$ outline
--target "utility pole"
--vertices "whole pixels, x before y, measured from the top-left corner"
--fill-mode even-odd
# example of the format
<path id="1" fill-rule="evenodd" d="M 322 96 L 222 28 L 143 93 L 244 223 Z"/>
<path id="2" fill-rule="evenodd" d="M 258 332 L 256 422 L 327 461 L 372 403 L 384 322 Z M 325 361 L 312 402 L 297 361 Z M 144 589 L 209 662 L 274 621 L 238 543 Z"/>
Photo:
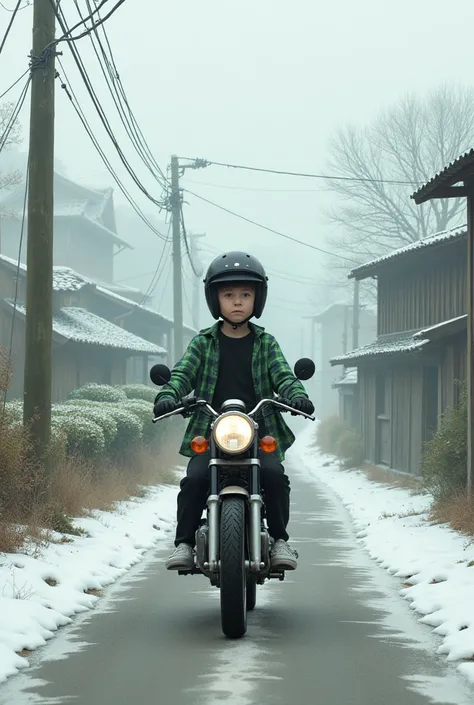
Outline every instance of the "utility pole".
<path id="1" fill-rule="evenodd" d="M 467 494 L 470 500 L 473 496 L 473 463 L 474 413 L 474 299 L 474 179 L 469 179 L 465 184 L 468 190 L 467 201 L 467 220 L 468 234 L 467 257 L 467 390 L 468 394 L 467 399 Z"/>
<path id="2" fill-rule="evenodd" d="M 174 155 L 171 158 L 171 203 L 172 225 L 173 251 L 173 312 L 174 342 L 173 349 L 175 362 L 181 359 L 184 351 L 183 334 L 183 303 L 182 280 L 181 231 L 181 196 L 179 184 L 179 164 L 178 157 Z"/>
<path id="3" fill-rule="evenodd" d="M 357 349 L 359 345 L 360 312 L 360 281 L 356 279 L 354 282 L 353 303 L 353 315 L 352 338 L 352 346 L 353 350 Z"/>
<path id="4" fill-rule="evenodd" d="M 194 328 L 198 331 L 199 327 L 200 297 L 202 296 L 201 281 L 203 271 L 200 262 L 198 262 L 198 250 L 196 242 L 197 239 L 206 237 L 206 233 L 189 233 L 191 255 L 195 266 L 197 267 L 198 275 L 194 275 L 193 285 L 192 315 Z"/>
<path id="5" fill-rule="evenodd" d="M 54 4 L 49 0 L 34 0 L 30 123 L 28 179 L 28 220 L 26 324 L 24 383 L 24 424 L 29 428 L 35 458 L 49 465 L 47 455 L 51 434 L 52 331 L 53 224 L 54 158 L 54 96 L 55 62 L 54 56 L 55 20 Z"/>

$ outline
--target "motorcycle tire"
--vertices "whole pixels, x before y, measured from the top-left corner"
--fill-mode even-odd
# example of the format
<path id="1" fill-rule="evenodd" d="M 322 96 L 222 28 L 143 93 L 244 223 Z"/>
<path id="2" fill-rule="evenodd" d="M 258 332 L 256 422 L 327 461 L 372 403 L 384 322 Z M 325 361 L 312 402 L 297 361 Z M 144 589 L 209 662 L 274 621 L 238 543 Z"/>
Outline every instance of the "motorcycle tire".
<path id="1" fill-rule="evenodd" d="M 245 500 L 240 497 L 227 497 L 222 503 L 220 521 L 220 585 L 221 625 L 224 635 L 230 638 L 241 638 L 247 631 L 247 610 L 246 606 L 247 588 L 247 580 L 245 564 L 245 549 L 246 543 L 245 530 L 246 526 L 245 517 Z"/>
<path id="2" fill-rule="evenodd" d="M 246 592 L 246 607 L 247 611 L 251 611 L 255 608 L 256 602 L 257 583 L 255 579 L 250 579 L 247 581 Z"/>

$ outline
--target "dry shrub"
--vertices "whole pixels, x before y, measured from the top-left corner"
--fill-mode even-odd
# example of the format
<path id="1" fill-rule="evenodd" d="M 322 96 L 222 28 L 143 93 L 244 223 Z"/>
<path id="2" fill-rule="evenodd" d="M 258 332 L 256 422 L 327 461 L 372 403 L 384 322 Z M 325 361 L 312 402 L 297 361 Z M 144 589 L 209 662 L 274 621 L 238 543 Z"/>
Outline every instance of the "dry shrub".
<path id="1" fill-rule="evenodd" d="M 12 377 L 13 369 L 11 362 L 11 358 L 8 349 L 0 345 L 0 399 L 3 405 L 4 396 L 9 388 L 11 381 Z"/>
<path id="2" fill-rule="evenodd" d="M 68 458 L 61 466 L 57 467 L 53 477 L 52 495 L 56 512 L 53 518 L 57 521 L 60 514 L 67 516 L 80 516 L 89 510 L 95 509 L 110 510 L 114 508 L 115 503 L 133 496 L 142 496 L 144 487 L 159 484 L 177 484 L 177 475 L 170 468 L 170 464 L 168 460 L 146 448 L 139 446 L 124 457 L 119 465 L 104 461 L 99 465 L 78 456 Z"/>
<path id="3" fill-rule="evenodd" d="M 469 499 L 466 494 L 461 494 L 449 499 L 437 502 L 434 507 L 430 518 L 437 523 L 449 523 L 454 530 L 469 536 L 474 536 L 474 499 Z"/>
<path id="4" fill-rule="evenodd" d="M 420 467 L 425 487 L 431 492 L 436 502 L 449 503 L 450 499 L 455 499 L 465 491 L 467 483 L 467 384 L 462 382 L 461 387 L 459 404 L 457 408 L 449 408 L 441 415 L 437 431 L 432 439 L 425 444 L 420 462 Z"/>
<path id="5" fill-rule="evenodd" d="M 348 429 L 339 416 L 333 416 L 323 419 L 318 425 L 316 438 L 317 440 L 317 444 L 323 453 L 332 454 L 337 454 L 338 444 L 341 437 Z"/>
<path id="6" fill-rule="evenodd" d="M 348 468 L 357 468 L 363 463 L 365 455 L 363 442 L 359 435 L 354 431 L 350 429 L 346 429 L 339 437 L 337 444 L 337 456 L 341 459 L 343 467 Z"/>

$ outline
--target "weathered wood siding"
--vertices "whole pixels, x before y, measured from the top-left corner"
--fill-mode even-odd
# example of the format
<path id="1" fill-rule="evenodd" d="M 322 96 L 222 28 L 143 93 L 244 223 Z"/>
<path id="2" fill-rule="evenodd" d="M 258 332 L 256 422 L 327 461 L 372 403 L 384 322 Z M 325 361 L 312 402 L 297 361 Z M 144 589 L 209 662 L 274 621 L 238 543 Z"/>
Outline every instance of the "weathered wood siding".
<path id="1" fill-rule="evenodd" d="M 422 251 L 414 257 L 403 267 L 400 263 L 380 273 L 378 279 L 378 334 L 382 335 L 420 329 L 465 314 L 467 310 L 466 291 L 466 240 L 462 240 L 432 250 Z"/>
<path id="2" fill-rule="evenodd" d="M 460 389 L 457 381 L 465 381 L 467 377 L 467 340 L 466 331 L 450 338 L 448 343 L 445 347 L 441 356 L 440 373 L 440 412 L 444 411 L 449 407 L 457 406 L 459 402 L 459 397 Z"/>
<path id="3" fill-rule="evenodd" d="M 383 461 L 390 467 L 404 472 L 417 473 L 423 433 L 422 428 L 422 390 L 423 370 L 421 360 L 419 363 L 397 364 L 390 366 L 360 366 L 359 371 L 359 390 L 360 398 L 359 417 L 360 421 L 359 428 L 364 444 L 366 459 L 370 462 L 378 464 Z M 377 385 L 383 383 L 385 380 L 385 413 L 377 413 Z M 388 435 L 389 444 L 382 449 L 380 445 L 382 424 Z"/>
<path id="4" fill-rule="evenodd" d="M 358 385 L 359 389 L 359 432 L 363 440 L 366 458 L 369 462 L 376 463 L 376 379 L 375 370 L 372 368 L 361 366 L 358 373 L 359 377 Z"/>

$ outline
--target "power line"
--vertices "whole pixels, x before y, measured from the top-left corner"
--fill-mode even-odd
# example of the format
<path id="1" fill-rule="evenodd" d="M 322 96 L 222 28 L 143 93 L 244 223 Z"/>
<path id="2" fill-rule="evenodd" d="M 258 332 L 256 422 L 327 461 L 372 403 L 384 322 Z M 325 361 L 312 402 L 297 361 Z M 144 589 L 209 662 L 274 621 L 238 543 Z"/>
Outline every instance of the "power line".
<path id="1" fill-rule="evenodd" d="M 13 109 L 4 131 L 2 135 L 0 135 L 0 152 L 2 151 L 6 144 L 9 135 L 20 113 L 26 98 L 30 84 L 31 80 L 31 74 L 30 74 L 15 106 Z"/>
<path id="2" fill-rule="evenodd" d="M 191 255 L 186 230 L 184 219 L 183 207 L 181 202 L 180 206 L 181 218 L 182 229 L 183 233 L 183 238 L 188 258 L 192 269 L 195 276 L 199 278 L 201 275 L 197 270 Z"/>
<path id="3" fill-rule="evenodd" d="M 74 43 L 69 43 L 70 48 L 75 62 L 85 86 L 102 123 L 118 154 L 127 171 L 137 186 L 148 199 L 162 211 L 165 203 L 154 198 L 148 191 L 142 183 L 132 168 L 119 144 L 115 135 L 111 127 L 104 110 L 96 94 L 79 53 Z M 61 8 L 55 6 L 55 14 L 63 32 L 69 28 Z"/>
<path id="4" fill-rule="evenodd" d="M 193 316 L 192 311 L 186 290 L 186 287 L 183 287 L 183 292 L 184 296 L 190 316 L 190 320 L 193 321 Z M 183 263 L 181 266 L 183 274 L 186 276 L 186 272 L 185 274 Z"/>
<path id="5" fill-rule="evenodd" d="M 281 270 L 276 270 L 272 268 L 266 267 L 267 271 L 272 274 L 272 277 L 290 282 L 307 286 L 317 287 L 321 286 L 328 287 L 347 287 L 347 282 L 342 282 L 326 281 L 315 278 L 308 277 L 290 272 L 281 272 Z M 212 253 L 221 254 L 222 251 L 212 247 L 208 243 L 201 248 L 205 252 L 212 254 Z"/>
<path id="6" fill-rule="evenodd" d="M 166 237 L 151 223 L 130 194 L 113 168 L 109 160 L 94 134 L 77 99 L 76 95 L 70 84 L 69 79 L 59 58 L 59 63 L 67 83 L 67 85 L 58 72 L 57 75 L 61 82 L 61 87 L 65 92 L 92 142 L 108 171 L 123 194 L 134 210 L 141 219 L 154 234 L 161 239 L 166 241 Z"/>
<path id="7" fill-rule="evenodd" d="M 13 353 L 13 346 L 15 325 L 20 277 L 21 259 L 21 254 L 23 243 L 25 226 L 28 190 L 29 178 L 29 171 L 30 155 L 28 151 L 25 186 L 22 217 L 19 243 L 16 274 L 15 283 L 15 289 L 13 303 L 12 320 L 11 325 L 9 346 L 7 362 L 7 373 L 8 375 L 11 368 L 12 357 Z M 5 388 L 3 399 L 2 410 L 2 418 L 5 414 L 7 392 Z"/>
<path id="8" fill-rule="evenodd" d="M 248 223 L 296 243 L 330 256 L 339 258 L 347 262 L 356 263 L 355 261 L 342 255 L 324 249 L 303 241 L 297 239 L 260 223 L 218 204 L 195 193 L 187 189 L 183 189 L 183 190 L 201 200 Z"/>
<path id="9" fill-rule="evenodd" d="M 90 41 L 108 88 L 117 110 L 120 119 L 136 151 L 151 174 L 166 191 L 168 186 L 168 181 L 164 173 L 155 159 L 131 108 L 118 72 L 110 42 L 107 35 L 105 25 L 100 25 L 108 50 L 108 54 L 102 43 L 98 30 L 94 27 L 93 32 L 89 35 Z M 77 0 L 74 1 L 79 17 L 83 17 Z M 87 6 L 92 15 L 92 8 L 89 0 L 86 1 Z"/>
<path id="10" fill-rule="evenodd" d="M 202 168 L 212 165 L 235 169 L 289 176 L 307 178 L 356 182 L 385 183 L 389 184 L 417 186 L 422 182 L 408 181 L 385 179 L 375 179 L 371 178 L 339 176 L 319 174 L 287 171 L 267 168 L 263 168 L 244 165 L 238 165 L 218 162 L 202 159 L 179 157 L 181 159 L 198 162 Z"/>
<path id="11" fill-rule="evenodd" d="M 16 8 L 12 9 L 8 8 L 4 3 L 0 1 L 0 7 L 1 7 L 6 11 L 12 13 L 12 12 L 16 12 Z M 25 5 L 22 5 L 24 6 L 18 8 L 18 10 L 22 10 L 27 8 L 31 6 L 32 2 L 32 0 L 25 0 Z"/>
<path id="12" fill-rule="evenodd" d="M 193 180 L 186 178 L 185 180 L 189 183 L 193 183 L 199 185 L 229 190 L 233 190 L 251 192 L 274 193 L 325 193 L 330 191 L 330 189 L 321 188 L 317 189 L 269 189 L 250 187 L 245 187 L 230 185 L 218 184 Z"/>
<path id="13" fill-rule="evenodd" d="M 0 46 L 0 56 L 1 54 L 12 27 L 13 23 L 20 8 L 21 0 L 18 0 L 17 4 L 13 10 L 10 20 Z M 6 9 L 8 8 L 3 8 Z"/>
<path id="14" fill-rule="evenodd" d="M 63 35 L 52 43 L 54 45 L 64 42 L 73 43 L 80 39 L 89 35 L 96 28 L 103 24 L 105 22 L 114 14 L 125 1 L 126 0 L 119 0 L 110 12 L 104 17 L 93 23 L 93 26 L 75 37 L 69 36 L 76 29 L 83 25 L 95 15 L 96 15 L 103 6 L 109 0 L 102 0 L 97 8 L 86 18 L 69 29 L 68 27 L 60 27 L 63 31 Z M 54 9 L 56 15 L 59 21 L 58 11 L 62 13 L 59 2 L 56 5 L 55 0 L 49 0 Z"/>
<path id="15" fill-rule="evenodd" d="M 30 71 L 30 69 L 27 69 L 14 83 L 1 94 L 0 95 L 0 100 L 22 80 Z"/>

